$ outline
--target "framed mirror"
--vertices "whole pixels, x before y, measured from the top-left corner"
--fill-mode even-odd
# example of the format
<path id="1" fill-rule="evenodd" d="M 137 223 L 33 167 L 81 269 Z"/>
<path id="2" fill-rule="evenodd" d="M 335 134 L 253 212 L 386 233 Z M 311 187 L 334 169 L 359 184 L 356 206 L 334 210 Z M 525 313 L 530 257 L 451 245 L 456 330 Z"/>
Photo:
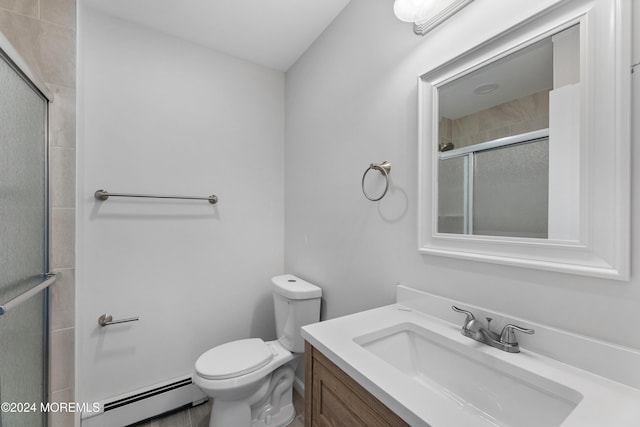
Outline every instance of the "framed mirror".
<path id="1" fill-rule="evenodd" d="M 624 280 L 629 279 L 630 150 L 630 1 L 574 1 L 564 2 L 512 27 L 509 31 L 426 73 L 419 78 L 420 111 L 419 249 L 422 253 Z"/>

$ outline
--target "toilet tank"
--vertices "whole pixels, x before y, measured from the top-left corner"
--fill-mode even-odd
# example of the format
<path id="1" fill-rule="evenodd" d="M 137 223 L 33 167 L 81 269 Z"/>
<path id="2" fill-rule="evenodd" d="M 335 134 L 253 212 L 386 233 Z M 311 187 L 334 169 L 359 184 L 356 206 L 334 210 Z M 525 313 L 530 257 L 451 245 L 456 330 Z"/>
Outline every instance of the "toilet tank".
<path id="1" fill-rule="evenodd" d="M 282 275 L 272 278 L 276 330 L 278 341 L 288 350 L 295 353 L 304 353 L 304 340 L 301 335 L 301 327 L 309 324 L 318 322 L 320 317 L 320 306 L 322 289 L 293 275 Z"/>

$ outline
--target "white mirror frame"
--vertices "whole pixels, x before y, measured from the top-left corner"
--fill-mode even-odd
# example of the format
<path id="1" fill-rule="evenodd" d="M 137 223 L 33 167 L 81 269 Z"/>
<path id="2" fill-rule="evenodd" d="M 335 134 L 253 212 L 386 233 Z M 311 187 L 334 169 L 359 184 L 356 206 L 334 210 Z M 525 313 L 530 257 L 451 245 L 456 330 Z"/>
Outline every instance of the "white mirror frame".
<path id="1" fill-rule="evenodd" d="M 630 280 L 630 198 L 631 82 L 631 0 L 569 0 L 548 9 L 447 63 L 419 77 L 419 251 L 424 254 L 495 263 L 620 280 Z M 580 238 L 576 241 L 570 241 L 438 233 L 437 195 L 438 183 L 438 87 L 537 41 L 576 24 L 580 24 L 580 67 L 581 85 L 580 132 Z"/>

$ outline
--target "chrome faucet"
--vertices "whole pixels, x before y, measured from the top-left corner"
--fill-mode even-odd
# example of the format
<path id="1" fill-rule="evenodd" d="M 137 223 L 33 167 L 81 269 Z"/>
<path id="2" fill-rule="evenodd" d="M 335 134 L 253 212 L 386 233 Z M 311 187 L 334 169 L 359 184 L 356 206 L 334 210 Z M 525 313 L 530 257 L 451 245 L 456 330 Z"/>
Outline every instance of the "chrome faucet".
<path id="1" fill-rule="evenodd" d="M 467 316 L 464 324 L 461 330 L 462 335 L 466 336 L 480 342 L 510 353 L 515 353 L 520 352 L 519 345 L 515 337 L 515 330 L 528 334 L 534 334 L 535 330 L 525 328 L 511 324 L 505 325 L 500 334 L 490 329 L 491 318 L 487 317 L 487 324 L 486 325 L 480 320 L 476 319 L 474 315 L 469 311 L 461 309 L 455 306 L 451 306 L 454 311 L 465 314 Z"/>

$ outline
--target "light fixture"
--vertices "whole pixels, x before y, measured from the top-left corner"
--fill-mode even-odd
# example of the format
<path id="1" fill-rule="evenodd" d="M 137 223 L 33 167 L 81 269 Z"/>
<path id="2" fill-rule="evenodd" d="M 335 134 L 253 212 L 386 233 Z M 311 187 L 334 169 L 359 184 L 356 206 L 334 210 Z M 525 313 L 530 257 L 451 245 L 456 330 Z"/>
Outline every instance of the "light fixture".
<path id="1" fill-rule="evenodd" d="M 423 35 L 438 25 L 457 12 L 473 0 L 395 0 L 394 7 L 394 12 L 397 18 L 403 21 L 414 23 L 414 32 L 419 35 Z"/>
<path id="2" fill-rule="evenodd" d="M 487 83 L 476 87 L 474 90 L 474 93 L 479 95 L 483 94 L 487 94 L 492 92 L 498 89 L 500 84 L 496 83 Z"/>

